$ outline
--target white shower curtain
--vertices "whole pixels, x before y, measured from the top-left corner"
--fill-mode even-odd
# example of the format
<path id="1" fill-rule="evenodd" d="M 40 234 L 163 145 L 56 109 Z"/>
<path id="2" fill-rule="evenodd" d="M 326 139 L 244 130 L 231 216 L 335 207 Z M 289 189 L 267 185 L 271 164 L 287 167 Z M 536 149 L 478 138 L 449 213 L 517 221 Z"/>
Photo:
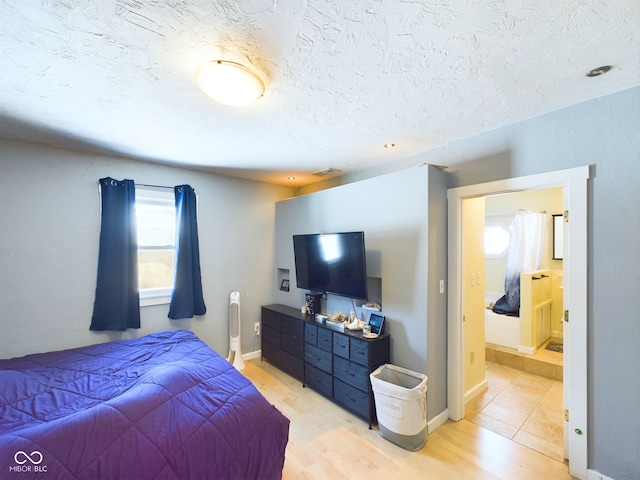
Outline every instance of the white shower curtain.
<path id="1" fill-rule="evenodd" d="M 505 295 L 494 305 L 494 311 L 518 316 L 520 304 L 520 273 L 534 271 L 541 268 L 543 242 L 545 229 L 546 213 L 538 212 L 527 212 L 523 210 L 519 210 L 510 226 L 511 233 L 505 280 Z"/>

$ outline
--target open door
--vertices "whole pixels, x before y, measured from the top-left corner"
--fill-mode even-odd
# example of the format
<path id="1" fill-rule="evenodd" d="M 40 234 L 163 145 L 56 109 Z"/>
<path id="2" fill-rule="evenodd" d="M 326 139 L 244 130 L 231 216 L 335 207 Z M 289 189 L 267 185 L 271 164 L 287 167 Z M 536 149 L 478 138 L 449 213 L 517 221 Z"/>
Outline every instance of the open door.
<path id="1" fill-rule="evenodd" d="M 568 414 L 570 407 L 570 397 L 571 393 L 570 384 L 570 375 L 571 363 L 570 359 L 571 345 L 571 337 L 569 328 L 569 324 L 565 315 L 566 309 L 562 313 L 563 319 L 562 323 L 563 327 L 563 394 L 564 427 L 563 431 L 564 453 L 564 458 L 568 460 L 570 457 L 570 449 L 569 440 L 570 436 Z M 565 228 L 565 223 L 568 218 L 568 213 L 562 216 L 561 222 L 557 225 L 562 227 L 561 238 L 557 238 L 559 234 L 554 231 L 554 242 L 558 241 L 562 246 L 563 270 L 563 278 L 567 279 L 568 267 L 570 260 L 569 244 L 568 240 L 570 232 L 568 228 Z M 569 305 L 568 294 L 569 290 L 564 284 L 563 293 L 563 306 Z M 566 188 L 563 192 L 563 204 L 565 207 L 565 213 L 569 199 Z"/>
<path id="2" fill-rule="evenodd" d="M 569 313 L 564 322 L 564 358 L 565 452 L 569 460 L 569 473 L 576 478 L 587 479 L 587 386 L 586 379 L 587 359 L 586 354 L 587 336 L 587 181 L 589 177 L 589 166 L 450 189 L 448 193 L 448 273 L 450 286 L 448 302 L 448 411 L 450 419 L 458 421 L 464 418 L 465 404 L 463 349 L 463 283 L 466 279 L 462 270 L 463 260 L 462 204 L 464 199 L 517 191 L 554 187 L 564 187 L 565 206 L 569 211 L 569 222 L 565 224 L 565 242 L 563 267 L 564 285 L 563 295 L 565 308 Z M 569 318 L 570 327 L 566 324 Z"/>

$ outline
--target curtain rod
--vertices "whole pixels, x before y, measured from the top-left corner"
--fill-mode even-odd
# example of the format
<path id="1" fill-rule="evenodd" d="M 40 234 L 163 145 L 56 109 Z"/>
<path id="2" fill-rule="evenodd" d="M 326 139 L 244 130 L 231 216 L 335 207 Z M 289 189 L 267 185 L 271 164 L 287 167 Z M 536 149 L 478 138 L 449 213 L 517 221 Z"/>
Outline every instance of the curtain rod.
<path id="1" fill-rule="evenodd" d="M 135 186 L 140 187 L 156 188 L 161 189 L 165 189 L 174 190 L 175 187 L 169 186 L 160 185 L 146 184 L 138 183 L 134 183 Z M 100 185 L 100 181 L 98 181 L 98 185 Z"/>
<path id="2" fill-rule="evenodd" d="M 485 213 L 485 217 L 494 217 L 515 216 L 518 212 L 529 213 L 538 213 L 547 214 L 547 210 L 531 210 L 527 211 L 527 210 L 520 209 L 518 210 L 513 211 L 491 212 Z"/>
<path id="3" fill-rule="evenodd" d="M 169 189 L 173 190 L 175 188 L 173 187 L 158 185 L 145 184 L 135 183 L 135 186 L 145 187 L 158 188 Z"/>
<path id="4" fill-rule="evenodd" d="M 156 188 L 169 189 L 173 190 L 175 188 L 173 187 L 160 185 L 144 184 L 138 183 L 134 183 L 135 186 L 144 187 Z M 97 183 L 100 185 L 100 181 L 99 179 Z M 119 180 L 116 180 L 114 181 L 119 182 Z"/>

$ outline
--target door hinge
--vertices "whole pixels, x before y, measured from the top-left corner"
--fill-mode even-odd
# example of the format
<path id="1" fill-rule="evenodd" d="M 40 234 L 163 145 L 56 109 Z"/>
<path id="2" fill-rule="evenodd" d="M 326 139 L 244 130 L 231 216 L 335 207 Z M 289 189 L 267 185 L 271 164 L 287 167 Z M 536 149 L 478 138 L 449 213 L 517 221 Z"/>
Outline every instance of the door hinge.
<path id="1" fill-rule="evenodd" d="M 569 411 L 570 410 L 566 409 L 564 411 L 564 420 L 568 422 L 569 420 Z"/>
<path id="2" fill-rule="evenodd" d="M 568 210 L 565 210 L 563 215 L 564 217 L 564 222 L 567 223 L 569 222 L 569 214 Z"/>
<path id="3" fill-rule="evenodd" d="M 564 321 L 568 323 L 569 321 L 569 312 L 568 310 L 564 310 Z"/>

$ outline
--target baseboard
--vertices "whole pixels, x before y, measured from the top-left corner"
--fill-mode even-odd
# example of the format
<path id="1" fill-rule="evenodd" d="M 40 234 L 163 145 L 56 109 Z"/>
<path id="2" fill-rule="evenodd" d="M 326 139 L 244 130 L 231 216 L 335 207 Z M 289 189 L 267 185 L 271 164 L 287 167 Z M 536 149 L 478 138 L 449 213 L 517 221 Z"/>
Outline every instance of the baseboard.
<path id="1" fill-rule="evenodd" d="M 562 330 L 560 331 L 553 331 L 553 336 L 554 338 L 558 338 L 562 339 L 563 337 L 563 332 Z"/>
<path id="2" fill-rule="evenodd" d="M 477 395 L 488 387 L 488 382 L 485 378 L 484 380 L 471 389 L 469 391 L 465 392 L 464 401 L 465 405 L 471 400 L 477 396 Z"/>
<path id="3" fill-rule="evenodd" d="M 594 470 L 588 469 L 587 472 L 587 480 L 615 480 L 611 477 L 609 477 Z"/>
<path id="4" fill-rule="evenodd" d="M 536 348 L 519 345 L 517 350 L 518 350 L 519 353 L 521 353 L 529 355 L 534 355 L 536 351 Z"/>
<path id="5" fill-rule="evenodd" d="M 445 423 L 449 419 L 448 409 L 445 409 L 439 414 L 431 420 L 427 422 L 427 429 L 429 434 L 433 433 L 439 427 Z"/>
<path id="6" fill-rule="evenodd" d="M 261 350 L 259 350 L 245 354 L 242 355 L 242 359 L 246 361 L 246 360 L 250 360 L 254 359 L 261 358 Z"/>

